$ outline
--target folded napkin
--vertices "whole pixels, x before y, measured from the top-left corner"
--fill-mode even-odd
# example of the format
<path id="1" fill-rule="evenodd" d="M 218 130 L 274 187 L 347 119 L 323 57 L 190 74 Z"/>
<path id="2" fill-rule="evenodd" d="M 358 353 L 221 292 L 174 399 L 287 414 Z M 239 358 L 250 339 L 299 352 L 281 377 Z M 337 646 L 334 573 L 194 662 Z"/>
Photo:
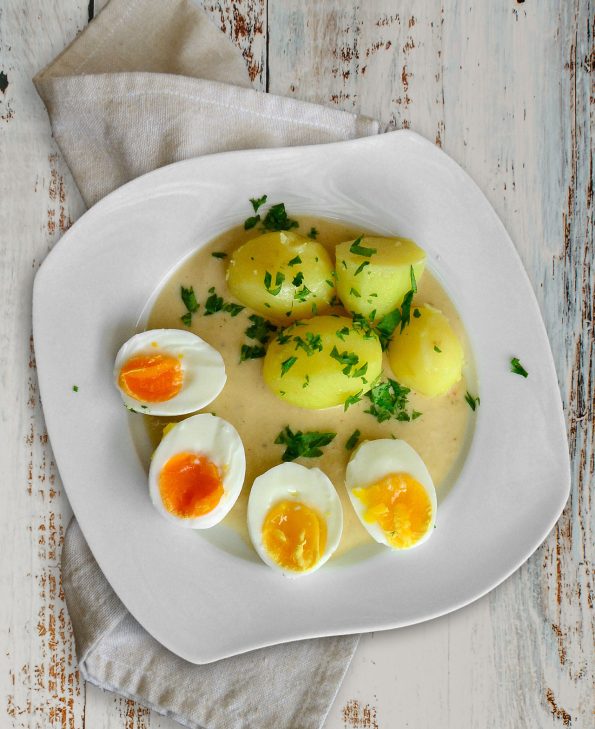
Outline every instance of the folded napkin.
<path id="1" fill-rule="evenodd" d="M 186 0 L 113 0 L 64 53 L 34 79 L 48 110 L 54 135 L 88 206 L 132 178 L 170 162 L 204 154 L 235 149 L 323 143 L 378 133 L 378 123 L 349 113 L 253 91 L 241 54 L 196 6 Z M 193 665 L 175 656 L 154 640 L 126 611 L 98 567 L 75 520 L 67 530 L 62 556 L 63 584 L 74 631 L 81 675 L 96 685 L 135 700 L 189 727 L 208 729 L 313 729 L 322 726 L 357 644 L 357 636 L 299 641 L 256 651 L 203 666 Z"/>

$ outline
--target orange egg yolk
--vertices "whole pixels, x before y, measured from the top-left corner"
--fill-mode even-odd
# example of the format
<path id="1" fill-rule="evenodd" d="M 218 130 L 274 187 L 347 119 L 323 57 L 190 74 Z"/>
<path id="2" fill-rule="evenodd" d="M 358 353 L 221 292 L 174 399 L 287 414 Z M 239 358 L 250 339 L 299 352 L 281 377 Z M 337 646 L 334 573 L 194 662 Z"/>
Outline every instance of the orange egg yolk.
<path id="1" fill-rule="evenodd" d="M 159 477 L 159 488 L 163 504 L 170 513 L 181 518 L 195 518 L 210 513 L 219 503 L 223 494 L 223 482 L 220 469 L 205 456 L 194 453 L 182 452 L 171 457 L 162 468 Z"/>
<path id="2" fill-rule="evenodd" d="M 353 489 L 353 494 L 365 505 L 364 520 L 369 523 L 377 523 L 384 532 L 389 543 L 395 548 L 406 549 L 416 544 L 427 533 L 432 517 L 432 504 L 426 490 L 420 483 L 407 473 L 395 473 L 386 476 L 378 482 L 366 487 Z"/>
<path id="3" fill-rule="evenodd" d="M 262 529 L 262 535 L 264 547 L 272 560 L 284 569 L 299 572 L 307 571 L 316 565 L 321 558 L 325 548 L 327 536 L 326 522 L 318 512 L 305 504 L 298 502 L 285 500 L 278 503 L 271 508 L 265 517 Z"/>
<path id="4" fill-rule="evenodd" d="M 120 370 L 119 379 L 119 384 L 122 390 L 135 400 L 147 402 L 163 402 L 171 399 L 180 392 L 183 382 L 183 373 L 181 364 L 178 358 L 166 354 L 156 353 L 152 354 L 136 355 L 127 360 Z"/>

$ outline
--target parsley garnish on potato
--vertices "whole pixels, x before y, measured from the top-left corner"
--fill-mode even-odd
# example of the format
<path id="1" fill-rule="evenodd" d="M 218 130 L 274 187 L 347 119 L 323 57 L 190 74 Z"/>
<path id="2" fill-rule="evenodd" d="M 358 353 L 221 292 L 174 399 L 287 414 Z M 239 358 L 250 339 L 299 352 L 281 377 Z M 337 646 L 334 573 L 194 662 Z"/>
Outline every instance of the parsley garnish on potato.
<path id="1" fill-rule="evenodd" d="M 321 449 L 331 443 L 336 436 L 336 433 L 310 431 L 312 432 L 293 431 L 287 425 L 279 434 L 273 443 L 280 445 L 285 445 L 286 448 L 282 456 L 283 461 L 292 461 L 299 457 L 312 458 L 319 457 L 323 453 Z"/>
<path id="2" fill-rule="evenodd" d="M 281 364 L 281 376 L 282 378 L 297 361 L 297 357 L 292 356 L 285 360 Z"/>
<path id="3" fill-rule="evenodd" d="M 315 335 L 311 332 L 307 332 L 305 341 L 300 335 L 293 337 L 293 341 L 296 342 L 296 349 L 301 348 L 305 351 L 308 356 L 312 356 L 317 351 L 322 351 L 323 348 L 320 334 Z"/>
<path id="4" fill-rule="evenodd" d="M 212 257 L 219 259 L 223 259 L 227 257 L 227 253 L 219 251 L 217 251 L 211 253 Z"/>
<path id="5" fill-rule="evenodd" d="M 361 242 L 364 236 L 360 235 L 351 245 L 349 249 L 351 253 L 362 256 L 366 257 L 370 257 L 377 252 L 376 248 L 365 247 L 360 245 Z"/>
<path id="6" fill-rule="evenodd" d="M 341 364 L 343 367 L 342 373 L 348 376 L 357 376 L 351 374 L 353 367 L 359 363 L 359 358 L 357 354 L 345 351 L 340 354 L 336 346 L 334 346 L 330 354 L 331 357 Z"/>
<path id="7" fill-rule="evenodd" d="M 277 272 L 275 276 L 275 285 L 276 286 L 272 287 L 272 276 L 270 272 L 266 270 L 264 278 L 264 285 L 266 289 L 271 295 L 276 296 L 280 293 L 282 286 L 285 279 L 285 275 L 281 272 Z"/>
<path id="8" fill-rule="evenodd" d="M 526 378 L 528 377 L 528 372 L 523 366 L 520 361 L 517 357 L 513 357 L 510 361 L 511 368 L 511 372 Z"/>
<path id="9" fill-rule="evenodd" d="M 344 403 L 344 411 L 347 411 L 348 408 L 353 405 L 362 400 L 362 389 L 359 392 L 347 398 Z"/>
<path id="10" fill-rule="evenodd" d="M 318 234 L 318 230 L 314 227 L 311 227 L 311 228 L 307 235 L 309 235 L 307 236 L 313 240 L 316 240 Z"/>

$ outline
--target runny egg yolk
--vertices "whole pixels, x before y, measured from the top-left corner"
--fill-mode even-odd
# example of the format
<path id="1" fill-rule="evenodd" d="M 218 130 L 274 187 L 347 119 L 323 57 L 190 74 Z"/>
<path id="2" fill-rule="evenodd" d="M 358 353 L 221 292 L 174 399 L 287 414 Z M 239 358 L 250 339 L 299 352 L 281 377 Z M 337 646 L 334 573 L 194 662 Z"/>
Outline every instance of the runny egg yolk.
<path id="1" fill-rule="evenodd" d="M 204 456 L 195 453 L 183 452 L 171 457 L 162 468 L 159 475 L 159 488 L 162 501 L 166 509 L 172 514 L 181 518 L 194 518 L 202 516 L 212 511 L 220 501 L 224 492 L 221 472 L 217 465 Z"/>
<path id="2" fill-rule="evenodd" d="M 354 495 L 367 507 L 363 519 L 369 523 L 377 523 L 385 533 L 388 542 L 397 549 L 405 549 L 413 546 L 427 533 L 432 517 L 432 504 L 425 488 L 415 479 L 407 473 L 394 473 L 386 476 L 376 483 L 366 487 L 353 489 Z"/>
<path id="3" fill-rule="evenodd" d="M 285 569 L 297 572 L 304 572 L 314 567 L 323 555 L 326 544 L 327 534 L 326 523 L 322 516 L 314 509 L 300 502 L 285 500 L 273 506 L 268 512 L 263 522 L 262 531 L 263 544 L 271 559 L 281 567 Z"/>
<path id="4" fill-rule="evenodd" d="M 150 402 L 164 402 L 173 398 L 181 389 L 183 382 L 183 373 L 181 364 L 178 358 L 167 354 L 156 353 L 136 355 L 129 358 L 121 368 L 119 376 L 119 385 L 129 396 L 139 401 Z"/>

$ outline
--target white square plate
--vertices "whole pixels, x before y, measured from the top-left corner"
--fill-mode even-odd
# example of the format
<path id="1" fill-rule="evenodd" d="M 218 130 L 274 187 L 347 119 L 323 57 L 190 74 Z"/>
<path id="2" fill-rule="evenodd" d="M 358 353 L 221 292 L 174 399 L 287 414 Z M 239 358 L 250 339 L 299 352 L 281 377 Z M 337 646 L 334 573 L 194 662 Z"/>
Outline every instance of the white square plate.
<path id="1" fill-rule="evenodd" d="M 104 574 L 133 616 L 163 645 L 191 662 L 202 663 L 270 644 L 302 638 L 399 627 L 436 617 L 478 598 L 510 575 L 541 543 L 557 519 L 569 494 L 568 452 L 557 381 L 547 337 L 531 287 L 513 245 L 491 206 L 470 178 L 439 149 L 414 133 L 402 131 L 354 141 L 311 147 L 242 151 L 188 160 L 155 171 L 120 188 L 92 208 L 60 240 L 37 273 L 34 294 L 34 337 L 43 405 L 52 446 L 74 513 Z M 112 382 L 113 360 L 119 345 L 133 333 L 158 287 L 185 256 L 246 217 L 247 198 L 264 192 L 274 201 L 284 201 L 291 213 L 320 215 L 417 240 L 428 252 L 429 264 L 448 288 L 465 323 L 475 357 L 481 398 L 473 441 L 458 481 L 439 504 L 437 531 L 424 547 L 402 556 L 386 551 L 347 567 L 329 565 L 307 579 L 286 580 L 255 560 L 240 559 L 192 530 L 180 529 L 164 520 L 149 502 L 145 471 L 134 446 L 128 415 Z M 510 356 L 519 356 L 529 372 L 528 380 L 509 372 Z"/>

